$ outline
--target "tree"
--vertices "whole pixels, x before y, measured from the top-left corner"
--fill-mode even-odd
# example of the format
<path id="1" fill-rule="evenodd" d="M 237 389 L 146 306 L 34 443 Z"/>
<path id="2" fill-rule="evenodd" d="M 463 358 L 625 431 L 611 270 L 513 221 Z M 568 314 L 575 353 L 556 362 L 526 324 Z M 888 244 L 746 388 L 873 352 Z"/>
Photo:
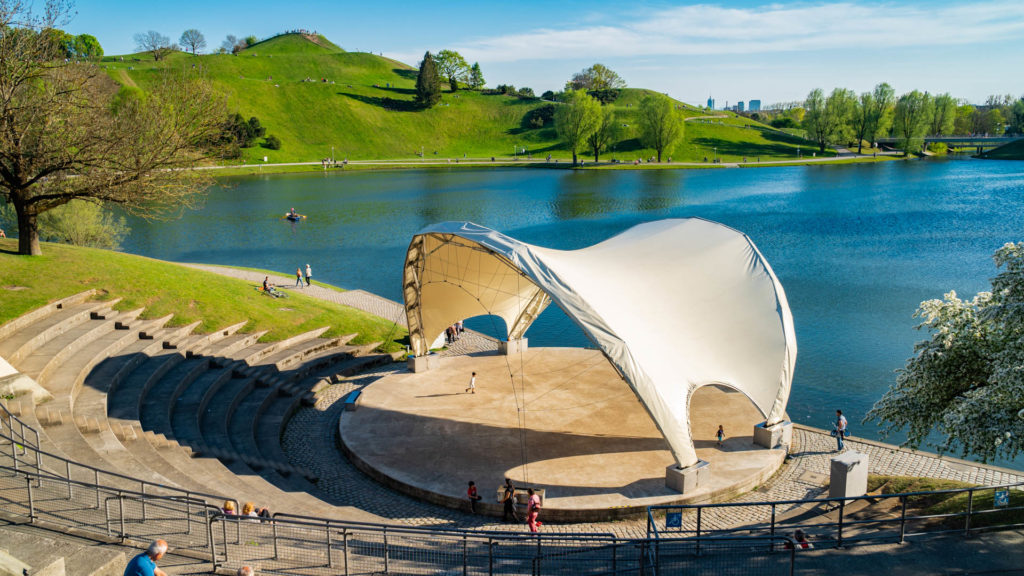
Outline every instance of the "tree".
<path id="1" fill-rule="evenodd" d="M 832 142 L 841 142 L 851 137 L 853 131 L 850 123 L 855 107 L 856 97 L 852 91 L 847 89 L 836 88 L 826 99 L 821 89 L 815 89 L 809 94 L 805 103 L 806 112 L 804 120 L 804 127 L 807 131 L 809 138 L 817 143 L 819 147 L 819 152 L 824 152 L 827 145 Z"/>
<path id="2" fill-rule="evenodd" d="M 259 38 L 254 35 L 249 35 L 243 39 L 244 44 L 243 49 L 254 46 L 259 43 Z"/>
<path id="3" fill-rule="evenodd" d="M 519 96 L 523 98 L 528 98 L 532 99 L 537 97 L 536 96 L 532 88 L 528 87 L 520 87 L 516 93 Z"/>
<path id="4" fill-rule="evenodd" d="M 224 52 L 229 52 L 233 53 L 237 52 L 237 48 L 239 44 L 239 41 L 237 37 L 229 33 L 224 40 L 221 45 L 221 50 Z"/>
<path id="5" fill-rule="evenodd" d="M 475 90 L 482 88 L 486 83 L 479 65 L 476 61 L 475 61 L 470 70 L 468 82 L 470 87 Z"/>
<path id="6" fill-rule="evenodd" d="M 933 102 L 934 111 L 929 130 L 930 135 L 947 135 L 952 133 L 954 128 L 956 116 L 956 100 L 948 93 L 935 96 Z"/>
<path id="7" fill-rule="evenodd" d="M 14 0 L 0 0 L 0 63 L 0 198 L 13 207 L 18 222 L 19 254 L 39 255 L 39 215 L 77 199 L 120 206 L 127 211 L 146 218 L 165 217 L 195 204 L 212 179 L 206 171 L 188 170 L 212 152 L 206 147 L 219 138 L 225 112 L 222 97 L 215 95 L 210 85 L 193 72 L 164 73 L 153 77 L 145 98 L 127 97 L 113 105 L 118 86 L 93 63 L 64 62 L 57 47 L 35 31 L 49 29 L 65 13 L 54 9 L 39 17 Z"/>
<path id="8" fill-rule="evenodd" d="M 104 52 L 100 43 L 94 36 L 87 34 L 81 34 L 74 37 L 73 44 L 75 56 L 82 59 L 97 60 L 103 57 Z"/>
<path id="9" fill-rule="evenodd" d="M 975 107 L 969 104 L 963 103 L 956 107 L 954 126 L 954 134 L 959 135 L 968 135 L 972 133 L 973 123 L 973 119 L 975 111 Z"/>
<path id="10" fill-rule="evenodd" d="M 1024 97 L 1023 97 L 1015 102 L 1012 108 L 1012 117 L 1011 132 L 1018 134 L 1024 133 Z"/>
<path id="11" fill-rule="evenodd" d="M 138 50 L 151 53 L 156 61 L 160 60 L 172 51 L 177 48 L 171 44 L 170 38 L 152 30 L 142 33 L 135 34 L 134 38 Z"/>
<path id="12" fill-rule="evenodd" d="M 930 95 L 916 90 L 909 93 L 902 95 L 896 103 L 894 115 L 894 132 L 899 141 L 899 145 L 904 151 L 904 155 L 919 151 L 923 145 L 923 137 L 929 128 L 933 114 L 933 103 Z"/>
<path id="13" fill-rule="evenodd" d="M 858 147 L 858 155 L 862 152 L 863 141 L 866 140 L 873 143 L 877 133 L 887 131 L 891 118 L 891 111 L 894 99 L 894 90 L 886 83 L 881 83 L 871 92 L 863 92 L 854 105 L 852 119 L 853 131 Z"/>
<path id="14" fill-rule="evenodd" d="M 448 79 L 450 91 L 455 92 L 458 88 L 459 81 L 465 81 L 470 71 L 470 67 L 462 56 L 458 52 L 451 50 L 440 50 L 434 59 L 438 73 Z"/>
<path id="15" fill-rule="evenodd" d="M 916 448 L 935 430 L 946 438 L 936 446 L 942 452 L 959 452 L 962 456 L 973 455 L 985 462 L 999 457 L 1011 459 L 1024 451 L 1024 330 L 1024 243 L 1008 243 L 994 253 L 995 264 L 1003 270 L 991 281 L 992 292 L 981 292 L 969 301 L 960 300 L 954 291 L 947 293 L 943 300 L 932 300 L 921 303 L 916 315 L 924 320 L 919 327 L 929 330 L 930 338 L 915 345 L 914 354 L 898 372 L 897 380 L 868 413 L 866 419 L 882 422 L 884 435 L 907 428 L 907 440 L 903 444 Z"/>
<path id="16" fill-rule="evenodd" d="M 558 107 L 555 112 L 555 122 L 557 133 L 565 142 L 568 148 L 572 153 L 574 166 L 578 163 L 577 152 L 585 144 L 587 139 L 599 126 L 601 110 L 600 104 L 583 90 L 572 90 L 566 92 L 566 97 L 563 105 Z"/>
<path id="17" fill-rule="evenodd" d="M 599 153 L 607 148 L 613 142 L 618 138 L 620 124 L 616 120 L 613 111 L 609 108 L 603 107 L 599 108 L 601 115 L 600 121 L 596 130 L 587 139 L 587 144 L 590 150 L 593 151 L 595 163 L 599 162 Z"/>
<path id="18" fill-rule="evenodd" d="M 662 153 L 673 146 L 683 135 L 683 123 L 672 102 L 668 97 L 660 94 L 649 94 L 641 102 L 639 106 L 639 124 L 640 128 L 641 140 L 645 146 L 656 150 L 658 163 L 662 162 Z"/>
<path id="19" fill-rule="evenodd" d="M 566 90 L 585 90 L 590 91 L 620 89 L 627 87 L 626 82 L 614 71 L 599 63 L 597 63 L 592 66 L 577 73 L 566 83 Z"/>
<path id="20" fill-rule="evenodd" d="M 440 82 L 433 57 L 428 50 L 425 55 L 419 69 L 416 84 L 416 93 L 415 100 L 418 105 L 423 108 L 430 108 L 437 104 L 441 97 Z"/>
<path id="21" fill-rule="evenodd" d="M 182 34 L 179 43 L 190 51 L 195 56 L 199 50 L 202 50 L 206 48 L 206 41 L 202 33 L 196 29 L 187 29 Z"/>

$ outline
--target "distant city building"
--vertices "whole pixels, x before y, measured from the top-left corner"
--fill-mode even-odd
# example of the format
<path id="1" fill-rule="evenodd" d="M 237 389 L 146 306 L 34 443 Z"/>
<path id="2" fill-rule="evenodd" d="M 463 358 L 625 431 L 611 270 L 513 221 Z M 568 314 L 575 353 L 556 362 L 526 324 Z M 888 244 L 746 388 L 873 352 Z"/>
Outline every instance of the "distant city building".
<path id="1" fill-rule="evenodd" d="M 707 108 L 712 110 L 715 109 L 715 100 L 711 97 L 710 96 L 707 100 Z"/>
<path id="2" fill-rule="evenodd" d="M 743 112 L 744 110 L 744 103 L 743 101 L 739 101 L 736 106 L 736 111 L 739 112 Z"/>
<path id="3" fill-rule="evenodd" d="M 749 100 L 749 112 L 755 112 L 760 111 L 761 107 L 761 100 Z"/>

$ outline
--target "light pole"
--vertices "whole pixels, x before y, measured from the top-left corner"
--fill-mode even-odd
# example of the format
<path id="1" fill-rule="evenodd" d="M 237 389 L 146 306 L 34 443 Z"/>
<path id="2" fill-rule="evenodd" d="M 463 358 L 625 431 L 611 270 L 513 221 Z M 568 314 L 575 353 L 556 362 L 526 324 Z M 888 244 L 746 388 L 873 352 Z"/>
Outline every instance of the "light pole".
<path id="1" fill-rule="evenodd" d="M 335 162 L 335 155 L 334 146 L 332 146 L 332 153 L 331 157 L 332 163 L 333 165 Z"/>
<path id="2" fill-rule="evenodd" d="M 715 147 L 713 148 L 714 152 L 714 162 L 717 162 L 717 147 Z"/>

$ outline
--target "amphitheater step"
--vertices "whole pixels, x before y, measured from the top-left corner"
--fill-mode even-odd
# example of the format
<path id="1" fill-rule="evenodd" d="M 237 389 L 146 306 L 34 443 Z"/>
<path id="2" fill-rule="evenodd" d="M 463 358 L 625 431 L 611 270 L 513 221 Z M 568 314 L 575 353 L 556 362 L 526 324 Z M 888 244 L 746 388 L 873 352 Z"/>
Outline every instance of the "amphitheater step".
<path id="1" fill-rule="evenodd" d="M 26 313 L 0 326 L 0 341 L 6 340 L 13 334 L 69 307 L 82 303 L 94 297 L 98 293 L 94 288 L 86 291 L 58 300 Z"/>
<path id="2" fill-rule="evenodd" d="M 25 326 L 0 342 L 0 355 L 10 363 L 16 366 L 37 349 L 71 329 L 90 320 L 103 319 L 118 301 L 106 302 L 91 301 L 67 306 L 31 324 Z"/>

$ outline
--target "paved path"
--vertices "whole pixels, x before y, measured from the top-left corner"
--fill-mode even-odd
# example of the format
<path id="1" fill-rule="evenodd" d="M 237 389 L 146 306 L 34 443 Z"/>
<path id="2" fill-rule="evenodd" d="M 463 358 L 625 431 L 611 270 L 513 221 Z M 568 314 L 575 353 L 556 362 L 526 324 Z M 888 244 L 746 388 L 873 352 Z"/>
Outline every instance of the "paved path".
<path id="1" fill-rule="evenodd" d="M 399 523 L 421 526 L 453 526 L 494 530 L 523 531 L 526 526 L 502 524 L 489 517 L 481 517 L 415 500 L 381 486 L 358 471 L 340 452 L 336 444 L 336 427 L 343 410 L 339 400 L 349 392 L 367 385 L 379 378 L 405 369 L 401 364 L 392 364 L 348 379 L 324 389 L 319 393 L 316 407 L 299 409 L 289 422 L 282 440 L 284 450 L 293 464 L 317 472 L 319 487 L 334 498 L 332 504 L 355 506 Z M 790 459 L 765 485 L 734 500 L 740 502 L 807 499 L 825 495 L 831 459 L 835 454 L 835 440 L 824 430 L 795 425 Z M 1024 472 L 986 466 L 971 462 L 903 449 L 883 443 L 853 438 L 846 441 L 847 449 L 868 454 L 871 474 L 923 476 L 989 485 L 1024 481 Z M 401 305 L 361 290 L 342 292 L 314 286 L 303 290 L 310 296 L 355 307 L 405 324 Z M 723 528 L 767 521 L 767 509 L 735 507 L 709 510 L 703 514 L 702 525 L 708 528 Z M 568 532 L 611 532 L 624 537 L 646 537 L 646 519 L 603 523 L 560 525 L 556 530 Z M 449 350 L 448 355 L 495 349 L 493 339 L 467 331 L 464 339 Z M 194 267 L 258 283 L 262 282 L 262 273 L 207 265 L 189 265 Z M 270 281 L 286 286 L 295 280 L 272 276 Z M 684 527 L 694 528 L 695 518 L 684 518 Z"/>

